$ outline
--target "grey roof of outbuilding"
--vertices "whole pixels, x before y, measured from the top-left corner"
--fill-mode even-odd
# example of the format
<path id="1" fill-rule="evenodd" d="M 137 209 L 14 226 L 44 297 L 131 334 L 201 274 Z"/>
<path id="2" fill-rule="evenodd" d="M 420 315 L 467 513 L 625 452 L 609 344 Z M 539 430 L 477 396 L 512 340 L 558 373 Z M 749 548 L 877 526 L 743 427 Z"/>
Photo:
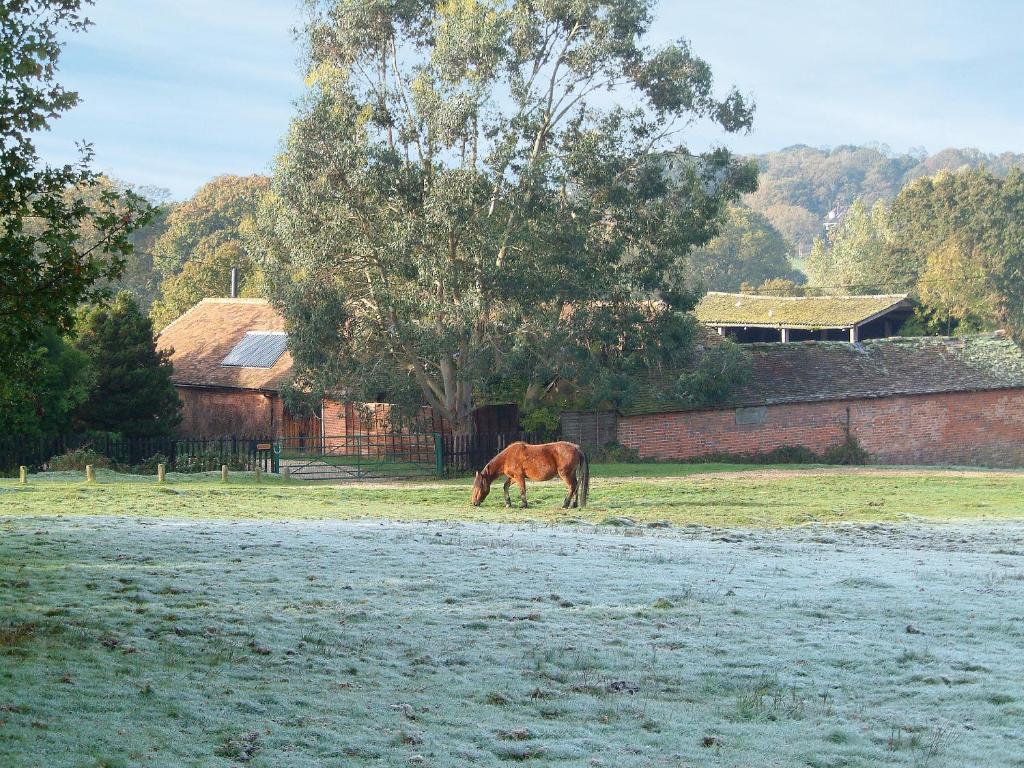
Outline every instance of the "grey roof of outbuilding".
<path id="1" fill-rule="evenodd" d="M 753 369 L 749 381 L 736 389 L 717 405 L 696 406 L 680 402 L 669 394 L 673 377 L 665 376 L 652 380 L 630 405 L 621 409 L 626 415 L 706 409 L 973 391 L 1024 388 L 1024 351 L 1002 332 L 962 337 L 897 337 L 856 343 L 834 342 L 767 343 L 744 345 L 751 352 Z"/>

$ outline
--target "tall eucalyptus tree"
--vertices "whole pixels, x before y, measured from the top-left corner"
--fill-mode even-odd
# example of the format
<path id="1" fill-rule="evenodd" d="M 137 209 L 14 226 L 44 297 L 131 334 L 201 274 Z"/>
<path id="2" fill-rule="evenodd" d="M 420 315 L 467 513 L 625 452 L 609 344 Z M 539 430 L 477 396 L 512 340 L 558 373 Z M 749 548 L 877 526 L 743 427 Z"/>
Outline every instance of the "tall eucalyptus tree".
<path id="1" fill-rule="evenodd" d="M 555 376 L 570 378 L 590 392 L 621 396 L 631 375 L 654 366 L 677 363 L 691 354 L 693 326 L 686 313 L 695 300 L 681 255 L 715 235 L 726 204 L 756 184 L 754 170 L 720 147 L 699 155 L 687 152 L 679 134 L 696 120 L 708 121 L 726 132 L 745 131 L 752 123 L 752 105 L 736 89 L 717 97 L 710 68 L 685 42 L 649 47 L 653 0 L 310 0 L 304 34 L 309 91 L 287 136 L 258 230 L 273 295 L 289 319 L 300 387 L 429 403 L 460 432 L 471 431 L 472 411 L 495 376 L 516 375 L 532 398 Z"/>

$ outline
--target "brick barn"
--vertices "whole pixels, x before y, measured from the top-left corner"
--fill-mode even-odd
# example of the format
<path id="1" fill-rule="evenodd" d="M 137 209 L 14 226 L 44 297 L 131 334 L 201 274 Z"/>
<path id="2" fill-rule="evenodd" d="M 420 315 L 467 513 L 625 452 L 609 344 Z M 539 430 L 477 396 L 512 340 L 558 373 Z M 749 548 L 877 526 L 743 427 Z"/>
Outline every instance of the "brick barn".
<path id="1" fill-rule="evenodd" d="M 684 460 L 706 455 L 763 453 L 786 446 L 803 446 L 820 453 L 854 436 L 875 462 L 891 464 L 944 464 L 994 466 L 1024 466 L 1024 354 L 1018 345 L 1001 333 L 958 338 L 916 337 L 881 339 L 854 344 L 841 342 L 762 343 L 748 345 L 753 358 L 753 377 L 724 403 L 712 407 L 689 408 L 670 401 L 656 381 L 635 403 L 619 412 L 563 414 L 563 434 L 567 439 L 593 444 L 591 437 L 613 438 L 620 444 L 638 450 L 643 457 Z"/>
<path id="2" fill-rule="evenodd" d="M 286 437 L 304 442 L 357 434 L 388 434 L 397 428 L 391 403 L 355 403 L 324 400 L 316 414 L 299 417 L 288 412 L 280 391 L 291 375 L 293 362 L 288 350 L 284 319 L 266 300 L 243 298 L 207 298 L 160 331 L 157 342 L 158 349 L 172 349 L 173 380 L 183 405 L 183 419 L 177 430 L 183 437 L 210 438 L 227 436 L 269 438 Z M 479 409 L 475 415 L 479 431 L 508 431 L 518 429 L 519 414 L 516 405 L 495 405 Z M 447 425 L 426 406 L 415 421 L 415 431 L 448 433 Z"/>

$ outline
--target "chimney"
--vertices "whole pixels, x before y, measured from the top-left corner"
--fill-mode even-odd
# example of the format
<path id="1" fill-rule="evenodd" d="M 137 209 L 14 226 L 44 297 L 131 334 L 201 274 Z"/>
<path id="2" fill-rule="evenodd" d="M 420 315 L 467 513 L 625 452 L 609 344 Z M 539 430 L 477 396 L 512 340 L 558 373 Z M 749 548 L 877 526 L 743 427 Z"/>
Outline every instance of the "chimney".
<path id="1" fill-rule="evenodd" d="M 237 298 L 238 290 L 238 271 L 237 267 L 232 267 L 230 277 L 230 298 Z"/>

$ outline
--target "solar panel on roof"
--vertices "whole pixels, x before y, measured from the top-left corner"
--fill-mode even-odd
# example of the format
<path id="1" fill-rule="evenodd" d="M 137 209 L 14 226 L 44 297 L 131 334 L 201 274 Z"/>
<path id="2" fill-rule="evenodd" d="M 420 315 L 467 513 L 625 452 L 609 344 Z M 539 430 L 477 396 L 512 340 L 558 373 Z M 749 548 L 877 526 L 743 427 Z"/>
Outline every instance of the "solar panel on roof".
<path id="1" fill-rule="evenodd" d="M 228 366 L 252 368 L 272 368 L 286 350 L 287 346 L 287 334 L 282 332 L 249 331 L 238 343 L 223 360 L 221 366 Z"/>

